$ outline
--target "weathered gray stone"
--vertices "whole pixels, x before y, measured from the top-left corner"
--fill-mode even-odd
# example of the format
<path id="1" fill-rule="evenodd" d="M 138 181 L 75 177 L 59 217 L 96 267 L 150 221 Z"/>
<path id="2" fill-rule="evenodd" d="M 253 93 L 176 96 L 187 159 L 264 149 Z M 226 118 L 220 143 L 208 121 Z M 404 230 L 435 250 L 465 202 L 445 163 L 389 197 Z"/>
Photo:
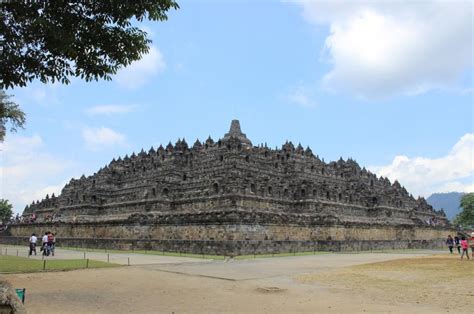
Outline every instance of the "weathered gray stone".
<path id="1" fill-rule="evenodd" d="M 37 217 L 36 223 L 48 221 L 73 226 L 77 223 L 115 225 L 147 225 L 159 231 L 154 233 L 149 229 L 141 229 L 133 234 L 111 236 L 119 238 L 152 239 L 157 240 L 182 237 L 191 240 L 271 240 L 328 240 L 320 231 L 320 227 L 369 228 L 424 228 L 450 228 L 443 211 L 437 212 L 422 198 L 415 199 L 396 180 L 393 184 L 386 178 L 381 178 L 361 167 L 352 159 L 326 163 L 300 144 L 296 147 L 288 141 L 279 149 L 269 149 L 266 145 L 254 146 L 241 130 L 239 121 L 233 120 L 228 134 L 215 142 L 209 137 L 203 144 L 198 139 L 191 148 L 184 139 L 161 147 L 115 160 L 91 176 L 71 180 L 58 196 L 53 195 L 26 207 L 23 214 L 27 218 L 34 212 Z M 231 228 L 220 228 L 220 235 L 213 235 L 212 228 L 218 226 L 245 226 L 247 231 L 230 232 Z M 310 238 L 302 238 L 298 228 L 312 229 Z M 395 232 L 392 240 L 388 236 L 378 237 L 382 241 L 410 239 L 404 236 L 397 237 Z M 74 237 L 74 227 L 70 227 L 69 231 L 62 230 L 64 237 Z M 25 230 L 17 226 L 12 229 L 12 235 L 22 235 Z M 174 235 L 167 226 L 179 226 L 184 228 Z M 283 239 L 274 226 L 281 226 L 286 230 Z M 364 234 L 353 236 L 352 240 L 364 240 Z M 252 226 L 260 226 L 259 231 L 249 232 Z M 433 239 L 442 236 L 437 232 Z"/>
<path id="2" fill-rule="evenodd" d="M 15 290 L 8 282 L 4 280 L 0 280 L 0 314 L 20 314 L 26 313 L 25 308 L 16 294 Z"/>
<path id="3" fill-rule="evenodd" d="M 184 140 L 179 140 L 174 146 L 169 143 L 165 151 L 161 146 L 156 152 L 153 148 L 147 154 L 142 150 L 139 154 L 113 161 L 94 175 L 71 180 L 59 196 L 48 196 L 40 202 L 36 201 L 25 208 L 24 215 L 36 212 L 40 221 L 50 214 L 56 214 L 54 219 L 66 221 L 76 216 L 76 220 L 105 219 L 128 216 L 134 213 L 165 214 L 187 213 L 192 214 L 210 212 L 217 210 L 227 211 L 235 210 L 292 216 L 285 219 L 299 219 L 293 214 L 307 214 L 316 219 L 326 219 L 330 216 L 341 221 L 353 221 L 422 224 L 434 216 L 440 225 L 448 222 L 442 212 L 436 212 L 423 198 L 415 199 L 396 181 L 392 184 L 387 178 L 380 178 L 361 167 L 352 159 L 326 163 L 313 155 L 310 149 L 304 150 L 300 144 L 296 149 L 291 142 L 286 142 L 279 151 L 264 147 L 252 147 L 249 139 L 241 132 L 239 122 L 234 120 L 228 133 L 215 143 L 209 138 L 203 147 L 198 140 L 191 149 Z"/>

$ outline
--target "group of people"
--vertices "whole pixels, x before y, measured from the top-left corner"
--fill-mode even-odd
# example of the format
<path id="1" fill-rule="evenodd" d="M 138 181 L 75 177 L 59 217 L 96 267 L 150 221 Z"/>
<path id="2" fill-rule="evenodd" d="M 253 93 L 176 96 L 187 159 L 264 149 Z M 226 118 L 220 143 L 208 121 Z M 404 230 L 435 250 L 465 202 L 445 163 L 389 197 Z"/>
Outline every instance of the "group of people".
<path id="1" fill-rule="evenodd" d="M 450 235 L 449 234 L 446 243 L 447 245 L 451 254 L 453 254 L 453 248 L 456 247 L 459 255 L 461 255 L 461 259 L 463 259 L 465 254 L 468 260 L 469 258 L 469 243 L 468 238 L 462 235 L 456 235 L 454 238 Z M 472 232 L 470 242 L 471 240 L 471 256 L 474 260 L 474 232 Z"/>
<path id="2" fill-rule="evenodd" d="M 42 255 L 47 256 L 51 255 L 54 256 L 56 238 L 54 233 L 48 231 L 42 236 L 41 241 L 41 247 L 40 251 L 42 251 Z M 34 252 L 34 255 L 37 255 L 36 248 L 38 240 L 34 232 L 30 237 L 29 242 L 29 256 L 31 256 Z"/>
<path id="3" fill-rule="evenodd" d="M 0 228 L 5 226 L 5 230 L 8 225 L 11 225 L 23 223 L 32 223 L 36 222 L 37 218 L 36 213 L 32 213 L 31 215 L 22 215 L 16 214 L 16 216 L 11 218 L 10 220 L 0 226 Z"/>
<path id="4" fill-rule="evenodd" d="M 426 221 L 427 224 L 431 226 L 435 226 L 438 225 L 439 222 L 437 217 L 436 216 L 432 216 L 434 217 L 431 217 L 427 220 Z"/>

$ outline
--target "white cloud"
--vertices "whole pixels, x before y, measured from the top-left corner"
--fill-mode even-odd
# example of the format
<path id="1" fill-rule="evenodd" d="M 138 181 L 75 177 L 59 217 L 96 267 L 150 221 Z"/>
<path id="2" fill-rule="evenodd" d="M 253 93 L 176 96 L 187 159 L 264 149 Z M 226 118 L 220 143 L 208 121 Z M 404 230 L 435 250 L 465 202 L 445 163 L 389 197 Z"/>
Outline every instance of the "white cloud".
<path id="1" fill-rule="evenodd" d="M 141 59 L 118 71 L 117 75 L 113 79 L 117 81 L 120 86 L 130 89 L 134 89 L 139 87 L 143 85 L 152 77 L 157 74 L 161 72 L 166 68 L 166 64 L 162 55 L 158 48 L 152 45 L 148 54 L 144 55 Z"/>
<path id="2" fill-rule="evenodd" d="M 32 200 L 35 199 L 42 199 L 47 195 L 51 196 L 53 194 L 57 196 L 60 195 L 62 189 L 68 182 L 69 181 L 65 181 L 61 183 L 56 185 L 49 185 L 42 188 L 38 190 L 34 191 L 30 197 Z"/>
<path id="3" fill-rule="evenodd" d="M 460 78 L 464 71 L 473 65 L 473 4 L 469 1 L 458 1 L 454 2 L 444 1 L 351 1 L 296 1 L 303 9 L 303 16 L 308 22 L 319 25 L 329 25 L 330 33 L 326 39 L 323 54 L 334 67 L 324 76 L 322 84 L 329 89 L 343 91 L 349 90 L 360 96 L 371 98 L 387 97 L 396 94 L 415 94 L 436 88 L 452 88 Z"/>
<path id="4" fill-rule="evenodd" d="M 119 114 L 128 113 L 132 111 L 136 108 L 136 106 L 130 105 L 101 105 L 97 106 L 91 107 L 86 110 L 86 113 L 90 115 L 108 115 Z"/>
<path id="5" fill-rule="evenodd" d="M 454 192 L 452 191 L 458 192 L 462 192 L 467 193 L 474 192 L 474 182 L 473 184 L 471 179 L 471 183 L 464 183 L 457 181 L 448 182 L 441 186 L 435 191 L 433 192 Z"/>
<path id="6" fill-rule="evenodd" d="M 42 138 L 38 135 L 34 135 L 30 137 L 25 137 L 12 135 L 7 137 L 4 143 L 0 143 L 1 158 L 0 173 L 0 198 L 8 199 L 14 206 L 15 212 L 22 212 L 25 206 L 34 200 L 44 198 L 46 194 L 59 193 L 65 182 L 62 182 L 67 173 L 71 173 L 75 165 L 74 163 L 51 154 L 46 151 Z"/>
<path id="7" fill-rule="evenodd" d="M 87 127 L 83 129 L 82 134 L 85 144 L 88 149 L 94 150 L 98 150 L 115 146 L 121 146 L 126 145 L 126 138 L 124 135 L 109 128 L 104 127 L 96 128 L 91 128 Z"/>
<path id="8" fill-rule="evenodd" d="M 50 83 L 46 84 L 39 82 L 33 82 L 32 84 L 25 87 L 18 87 L 14 89 L 12 93 L 7 94 L 13 94 L 16 102 L 23 104 L 37 104 L 43 106 L 49 106 L 56 105 L 60 103 L 59 88 L 60 85 L 57 83 Z"/>
<path id="9" fill-rule="evenodd" d="M 35 102 L 41 103 L 45 100 L 47 95 L 45 90 L 44 89 L 32 88 L 30 94 L 33 99 L 37 101 Z"/>
<path id="10" fill-rule="evenodd" d="M 286 97 L 286 98 L 289 102 L 305 108 L 312 108 L 316 106 L 316 103 L 312 100 L 313 96 L 310 90 L 307 88 L 303 86 L 299 86 L 297 87 L 292 89 Z"/>
<path id="11" fill-rule="evenodd" d="M 139 26 L 140 30 L 141 30 L 147 33 L 147 37 L 150 38 L 154 36 L 154 33 L 151 28 L 145 25 L 141 25 Z"/>
<path id="12" fill-rule="evenodd" d="M 392 180 L 399 180 L 399 182 L 407 187 L 407 190 L 416 195 L 428 196 L 434 192 L 448 192 L 453 191 L 474 192 L 474 133 L 468 133 L 463 136 L 453 147 L 447 155 L 439 158 L 434 158 L 416 157 L 412 158 L 401 155 L 394 158 L 391 164 L 383 166 L 376 166 L 370 167 L 370 170 L 381 176 L 387 177 Z"/>

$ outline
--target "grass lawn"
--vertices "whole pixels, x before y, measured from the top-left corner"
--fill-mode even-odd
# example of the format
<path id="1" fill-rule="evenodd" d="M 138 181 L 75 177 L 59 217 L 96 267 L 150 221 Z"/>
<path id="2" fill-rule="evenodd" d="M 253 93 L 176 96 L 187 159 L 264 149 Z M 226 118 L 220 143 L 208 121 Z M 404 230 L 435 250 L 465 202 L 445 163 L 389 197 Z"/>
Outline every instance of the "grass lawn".
<path id="1" fill-rule="evenodd" d="M 131 253 L 142 254 L 155 255 L 168 256 L 181 257 L 200 258 L 218 260 L 224 260 L 227 256 L 219 255 L 198 254 L 188 253 L 170 252 L 166 252 L 151 250 L 131 250 L 101 249 L 82 248 L 66 247 L 59 247 L 62 249 L 75 250 L 79 251 L 94 252 L 123 253 Z M 332 252 L 320 251 L 310 251 L 308 252 L 285 253 L 265 254 L 257 254 L 255 255 L 251 254 L 245 255 L 235 256 L 235 259 L 241 260 L 242 259 L 265 258 L 274 257 L 297 256 L 311 255 L 322 254 L 327 254 Z"/>
<path id="2" fill-rule="evenodd" d="M 238 260 L 245 259 L 262 258 L 277 257 L 296 256 L 317 255 L 334 253 L 335 252 L 317 251 L 310 251 L 306 252 L 298 252 L 292 253 L 288 252 L 284 253 L 264 254 L 260 254 L 252 255 L 254 254 L 236 256 L 235 259 Z"/>
<path id="3" fill-rule="evenodd" d="M 58 247 L 57 248 L 68 250 L 91 252 L 115 253 L 122 254 L 133 253 L 140 254 L 157 255 L 166 256 L 181 257 L 200 258 L 218 260 L 224 260 L 226 256 L 217 255 L 199 254 L 187 253 L 171 252 L 167 252 L 152 250 L 128 250 L 106 249 L 80 248 L 78 247 Z"/>
<path id="4" fill-rule="evenodd" d="M 298 252 L 294 253 L 292 252 L 268 254 L 250 254 L 235 256 L 235 260 L 241 260 L 257 258 L 284 257 L 289 256 L 304 256 L 308 255 L 331 254 L 329 253 L 338 254 L 346 254 L 369 253 L 418 253 L 427 250 L 425 249 L 377 249 L 377 250 L 337 252 L 325 251 L 318 251 Z M 119 253 L 123 254 L 130 253 L 167 256 L 182 257 L 199 258 L 217 260 L 224 260 L 227 256 L 217 255 L 200 254 L 171 252 L 167 252 L 152 250 L 129 250 L 107 249 L 79 248 L 73 247 L 57 247 L 62 249 L 92 252 Z"/>
<path id="5" fill-rule="evenodd" d="M 52 271 L 65 270 L 80 269 L 88 267 L 89 268 L 98 268 L 120 266 L 116 264 L 92 260 L 86 260 L 82 259 L 74 260 L 35 260 L 22 257 L 0 255 L 0 273 L 16 273 L 29 272 Z"/>
<path id="6" fill-rule="evenodd" d="M 129 252 L 140 254 L 158 255 L 167 256 L 181 257 L 200 258 L 218 260 L 224 260 L 226 256 L 216 255 L 198 254 L 188 253 L 170 252 L 166 252 L 147 250 L 142 250 L 122 251 L 118 251 L 117 249 L 117 253 L 124 253 L 126 252 L 131 253 Z"/>
<path id="7" fill-rule="evenodd" d="M 218 260 L 225 260 L 226 256 L 220 255 L 199 254 L 172 252 L 166 252 L 154 250 L 134 249 L 130 250 L 108 249 L 81 248 L 79 247 L 63 247 L 57 246 L 58 249 L 92 252 L 127 254 L 133 253 L 140 254 L 154 255 L 178 257 L 183 257 L 207 259 Z M 327 254 L 331 253 L 336 254 L 346 254 L 369 253 L 392 253 L 397 254 L 402 253 L 406 254 L 411 253 L 418 253 L 427 250 L 425 249 L 373 249 L 375 250 L 353 251 L 332 252 L 328 251 L 318 251 L 298 252 L 294 253 L 292 252 L 268 254 L 248 254 L 233 257 L 237 260 L 241 260 L 257 258 L 283 257 L 290 256 L 300 256 L 322 254 Z M 4 249 L 11 247 L 8 245 L 1 245 L 0 250 Z M 14 250 L 17 246 L 11 246 Z M 79 269 L 83 267 L 75 267 Z M 1 271 L 1 265 L 0 267 L 0 273 Z"/>

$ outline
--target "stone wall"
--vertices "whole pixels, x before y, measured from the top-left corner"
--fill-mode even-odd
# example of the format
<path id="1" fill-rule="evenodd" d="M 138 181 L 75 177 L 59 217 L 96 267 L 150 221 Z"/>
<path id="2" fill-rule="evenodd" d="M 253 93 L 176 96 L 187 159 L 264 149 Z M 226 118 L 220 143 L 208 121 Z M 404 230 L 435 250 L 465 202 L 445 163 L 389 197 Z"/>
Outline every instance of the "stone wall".
<path id="1" fill-rule="evenodd" d="M 408 226 L 371 226 L 355 225 L 311 226 L 248 224 L 166 225 L 131 223 L 125 224 L 121 223 L 111 224 L 90 223 L 72 224 L 63 223 L 59 224 L 44 224 L 18 225 L 10 228 L 11 237 L 0 236 L 0 243 L 22 244 L 26 245 L 28 237 L 33 233 L 40 235 L 47 231 L 53 231 L 57 236 L 57 242 L 59 246 L 119 249 L 149 249 L 203 254 L 234 255 L 320 250 L 339 251 L 352 251 L 357 250 L 419 248 L 438 248 L 442 246 L 447 235 L 455 231 L 447 229 L 423 228 Z"/>

